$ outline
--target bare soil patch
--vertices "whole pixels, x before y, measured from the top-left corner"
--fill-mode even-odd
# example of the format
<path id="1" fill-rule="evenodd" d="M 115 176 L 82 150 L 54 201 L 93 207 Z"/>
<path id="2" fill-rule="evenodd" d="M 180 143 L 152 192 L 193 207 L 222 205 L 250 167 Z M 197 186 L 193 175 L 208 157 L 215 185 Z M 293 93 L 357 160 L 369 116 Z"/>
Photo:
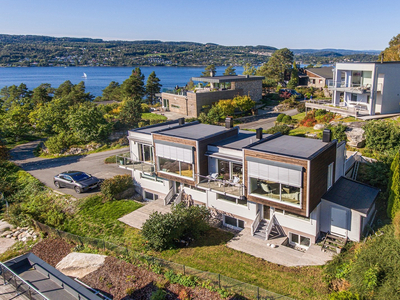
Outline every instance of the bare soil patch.
<path id="1" fill-rule="evenodd" d="M 54 267 L 67 255 L 72 251 L 72 249 L 75 245 L 66 241 L 61 239 L 46 238 L 48 239 L 44 239 L 32 247 L 31 252 L 47 263 Z"/>

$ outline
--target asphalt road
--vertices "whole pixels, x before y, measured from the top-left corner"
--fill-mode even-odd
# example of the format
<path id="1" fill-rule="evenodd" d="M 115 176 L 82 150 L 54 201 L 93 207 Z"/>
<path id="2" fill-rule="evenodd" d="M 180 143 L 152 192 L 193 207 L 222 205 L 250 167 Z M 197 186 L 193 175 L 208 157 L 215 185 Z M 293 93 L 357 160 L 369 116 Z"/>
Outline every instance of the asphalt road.
<path id="1" fill-rule="evenodd" d="M 69 170 L 74 170 L 83 171 L 102 179 L 110 178 L 116 175 L 131 174 L 131 171 L 119 168 L 116 164 L 105 164 L 104 161 L 107 157 L 117 154 L 128 152 L 130 148 L 125 148 L 86 155 L 65 157 L 48 159 L 34 156 L 33 151 L 40 141 L 35 141 L 15 147 L 11 152 L 12 159 L 15 163 L 45 184 L 47 186 L 54 189 L 53 177 L 59 173 Z M 98 192 L 98 189 L 81 194 L 76 194 L 73 189 L 62 188 L 57 190 L 63 193 L 72 195 L 77 198 L 82 198 Z"/>
<path id="2" fill-rule="evenodd" d="M 243 123 L 238 126 L 242 129 L 253 129 L 262 128 L 265 130 L 270 128 L 274 126 L 276 124 L 274 124 L 278 115 L 282 113 L 292 116 L 298 114 L 298 113 L 297 109 L 293 109 L 291 110 L 280 112 L 269 112 L 264 115 L 265 117 L 262 119 L 253 122 Z"/>

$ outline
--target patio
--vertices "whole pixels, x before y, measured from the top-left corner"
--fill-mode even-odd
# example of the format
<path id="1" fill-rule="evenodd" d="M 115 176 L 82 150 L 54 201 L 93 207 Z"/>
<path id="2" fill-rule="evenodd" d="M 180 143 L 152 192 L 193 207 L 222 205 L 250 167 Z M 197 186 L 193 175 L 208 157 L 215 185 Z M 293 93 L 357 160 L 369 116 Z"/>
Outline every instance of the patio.
<path id="1" fill-rule="evenodd" d="M 334 254 L 330 252 L 325 252 L 321 251 L 321 247 L 317 245 L 312 245 L 304 252 L 293 249 L 279 244 L 283 240 L 268 240 L 268 241 L 251 236 L 250 228 L 246 228 L 240 232 L 231 240 L 227 244 L 228 247 L 239 251 L 247 253 L 253 256 L 261 258 L 270 262 L 290 267 L 316 265 L 324 265 L 327 261 L 331 260 Z M 266 243 L 274 244 L 278 247 L 272 248 Z"/>

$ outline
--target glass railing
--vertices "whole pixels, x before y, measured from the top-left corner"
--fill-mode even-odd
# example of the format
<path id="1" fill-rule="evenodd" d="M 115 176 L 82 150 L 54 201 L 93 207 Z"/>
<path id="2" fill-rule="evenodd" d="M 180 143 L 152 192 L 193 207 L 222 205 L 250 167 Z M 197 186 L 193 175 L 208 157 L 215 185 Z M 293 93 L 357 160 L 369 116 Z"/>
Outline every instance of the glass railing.
<path id="1" fill-rule="evenodd" d="M 244 195 L 243 190 L 244 186 L 242 183 L 238 182 L 239 183 L 234 182 L 234 180 L 226 180 L 215 178 L 211 176 L 207 176 L 197 175 L 198 180 L 196 186 L 201 189 L 204 189 L 216 191 L 216 192 L 234 196 L 239 197 Z"/>
<path id="2" fill-rule="evenodd" d="M 340 81 L 328 80 L 327 82 L 328 88 L 346 88 L 350 89 L 354 91 L 369 92 L 371 89 L 371 85 L 369 84 L 364 84 L 364 85 L 356 83 L 347 83 L 344 81 Z"/>
<path id="3" fill-rule="evenodd" d="M 116 161 L 118 165 L 127 169 L 131 169 L 141 171 L 144 173 L 148 173 L 150 174 L 155 172 L 155 168 L 154 164 L 150 162 L 136 161 L 125 155 L 127 154 L 123 154 L 121 155 L 117 155 L 116 157 Z"/>

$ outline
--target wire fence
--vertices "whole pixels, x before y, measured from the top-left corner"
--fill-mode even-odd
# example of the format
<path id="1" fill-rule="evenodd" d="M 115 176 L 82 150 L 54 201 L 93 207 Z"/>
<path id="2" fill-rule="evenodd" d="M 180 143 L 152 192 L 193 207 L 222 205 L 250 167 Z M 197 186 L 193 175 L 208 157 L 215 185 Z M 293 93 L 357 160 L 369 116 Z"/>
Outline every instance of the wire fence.
<path id="1" fill-rule="evenodd" d="M 226 290 L 234 294 L 242 296 L 248 299 L 266 300 L 287 299 L 293 299 L 286 296 L 280 295 L 247 283 L 219 274 L 206 271 L 202 271 L 185 265 L 165 260 L 144 254 L 131 250 L 124 246 L 117 245 L 101 239 L 79 236 L 67 232 L 61 231 L 34 220 L 35 225 L 42 231 L 50 235 L 56 236 L 75 243 L 82 246 L 87 245 L 100 250 L 108 250 L 133 262 L 138 262 L 145 263 L 150 266 L 155 266 L 160 267 L 167 271 L 171 270 L 175 273 L 190 276 L 194 276 L 198 278 L 203 282 L 207 282 L 215 287 Z"/>

